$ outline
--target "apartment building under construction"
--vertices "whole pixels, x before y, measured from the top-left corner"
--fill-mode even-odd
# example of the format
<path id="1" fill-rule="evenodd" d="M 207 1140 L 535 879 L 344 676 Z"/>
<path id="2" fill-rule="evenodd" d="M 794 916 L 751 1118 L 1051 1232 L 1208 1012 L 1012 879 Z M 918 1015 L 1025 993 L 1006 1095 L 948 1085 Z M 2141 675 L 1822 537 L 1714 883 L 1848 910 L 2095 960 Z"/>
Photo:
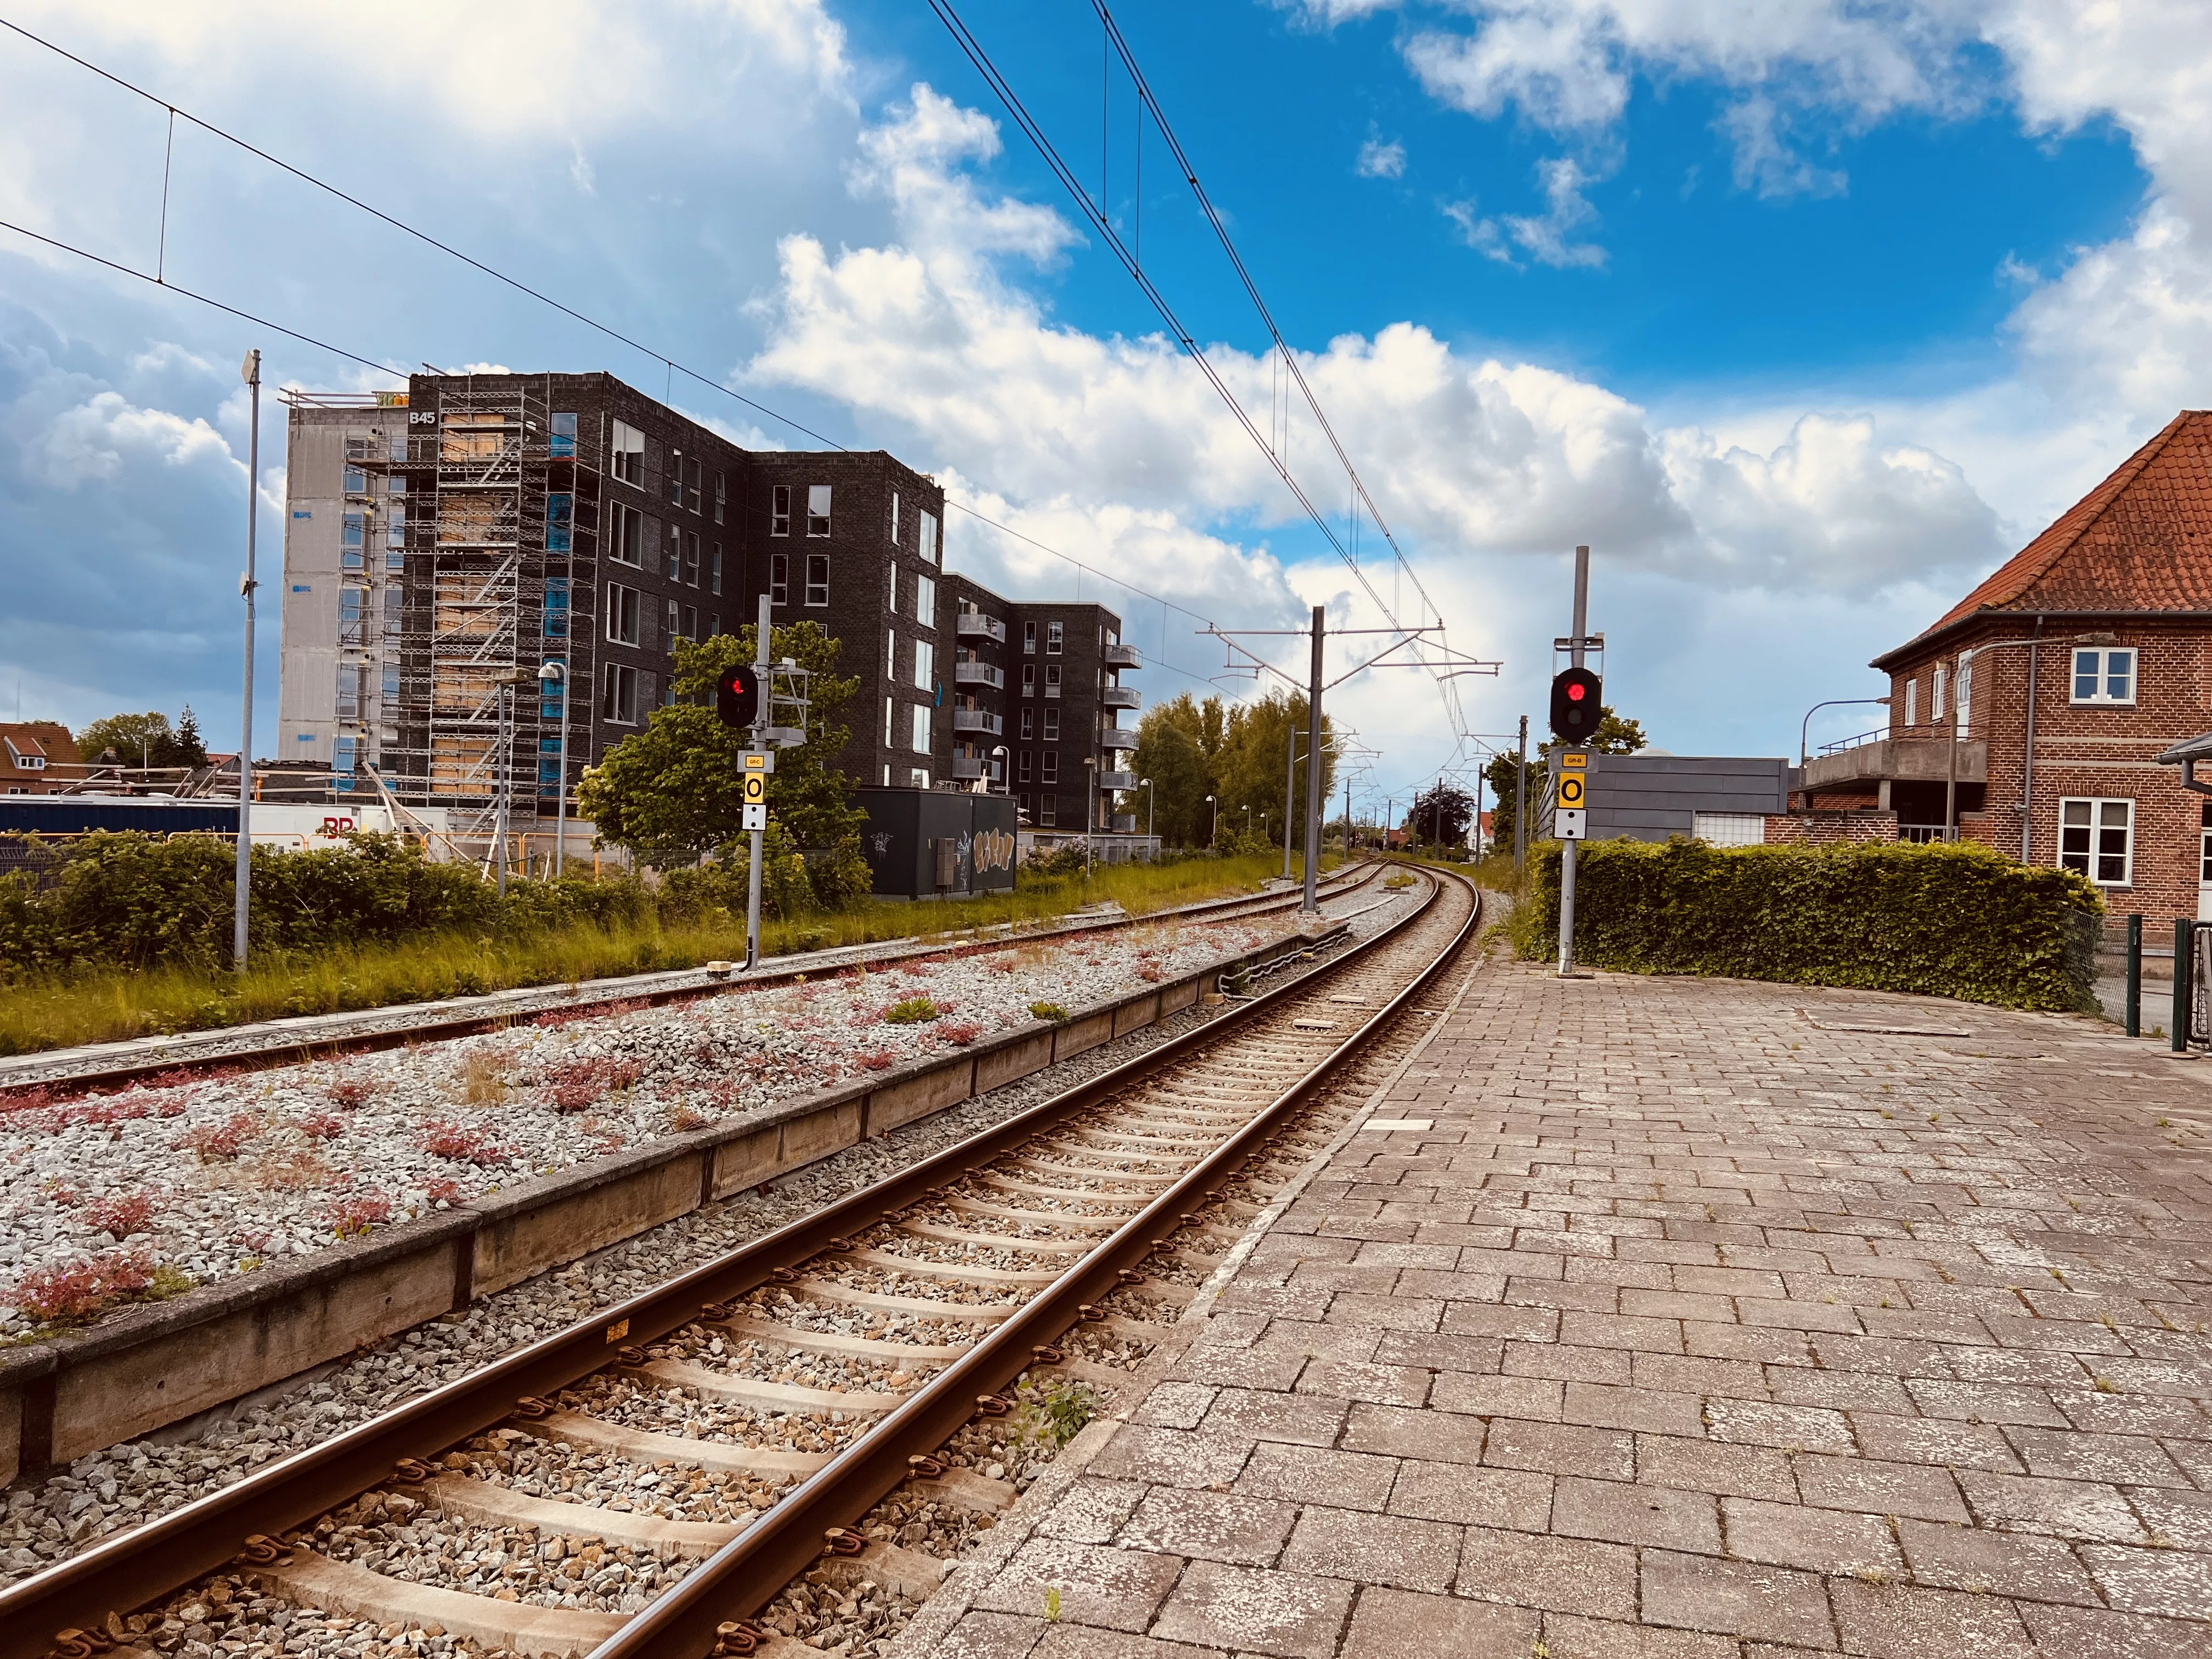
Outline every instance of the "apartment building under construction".
<path id="1" fill-rule="evenodd" d="M 934 482 L 881 452 L 749 452 L 608 374 L 502 374 L 412 376 L 406 392 L 291 395 L 279 742 L 283 762 L 326 764 L 338 795 L 385 787 L 407 805 L 443 807 L 457 839 L 481 836 L 506 793 L 513 818 L 550 817 L 555 796 L 673 697 L 674 643 L 737 630 L 769 596 L 778 625 L 812 618 L 843 644 L 839 672 L 861 682 L 842 718 L 852 734 L 836 763 L 856 781 L 895 787 L 1008 788 L 1014 771 L 997 715 L 978 713 L 974 695 L 1009 692 L 1002 669 L 980 661 L 976 597 L 1019 626 L 1031 607 L 1006 605 L 944 570 L 943 494 Z M 1067 802 L 1036 813 L 1046 823 L 1111 823 L 1115 761 L 1131 739 L 1109 730 L 1089 768 L 1072 759 Z M 1068 737 L 1080 745 L 1136 700 L 1096 673 L 1069 685 Z M 1118 623 L 1093 605 L 1075 637 L 1118 635 Z M 1078 777 L 1105 796 L 1079 805 Z M 545 663 L 562 665 L 566 684 L 540 678 Z M 566 780 L 560 758 L 564 700 L 568 726 Z"/>

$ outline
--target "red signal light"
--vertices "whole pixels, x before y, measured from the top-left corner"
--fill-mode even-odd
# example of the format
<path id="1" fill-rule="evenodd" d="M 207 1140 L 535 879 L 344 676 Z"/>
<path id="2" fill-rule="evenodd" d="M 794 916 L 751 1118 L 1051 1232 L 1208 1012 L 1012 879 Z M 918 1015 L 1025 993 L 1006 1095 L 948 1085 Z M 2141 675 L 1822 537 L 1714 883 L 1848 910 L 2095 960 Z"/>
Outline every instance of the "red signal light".
<path id="1" fill-rule="evenodd" d="M 1579 702 L 1586 696 L 1586 688 L 1578 682 L 1569 685 L 1566 689 L 1566 694 L 1570 701 Z"/>

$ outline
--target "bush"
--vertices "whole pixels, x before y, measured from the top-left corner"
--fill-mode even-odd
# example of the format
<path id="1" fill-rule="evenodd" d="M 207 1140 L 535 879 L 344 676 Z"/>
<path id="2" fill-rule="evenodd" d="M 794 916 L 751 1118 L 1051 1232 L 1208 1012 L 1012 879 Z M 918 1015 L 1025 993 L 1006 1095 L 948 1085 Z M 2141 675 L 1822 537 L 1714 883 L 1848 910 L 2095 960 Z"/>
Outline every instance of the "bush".
<path id="1" fill-rule="evenodd" d="M 927 997 L 917 996 L 902 1000 L 885 1009 L 883 1018 L 888 1024 L 915 1024 L 933 1021 L 939 1018 L 940 1011 L 933 1001 Z"/>
<path id="2" fill-rule="evenodd" d="M 2093 958 L 2104 907 L 2093 885 L 2071 872 L 2021 866 L 1977 844 L 1917 846 L 1897 843 L 1720 848 L 1681 839 L 1661 844 L 1620 840 L 1584 843 L 1577 860 L 1576 955 L 1584 964 L 1628 972 L 1729 976 L 1935 995 L 2027 1009 L 2092 1011 Z M 1517 909 L 1510 926 L 1523 957 L 1549 957 L 1557 952 L 1561 847 L 1549 842 L 1531 851 L 1531 902 Z"/>
<path id="3" fill-rule="evenodd" d="M 1083 874 L 1086 866 L 1087 843 L 1080 838 L 1057 848 L 1032 853 L 1017 869 L 1018 884 L 1032 884 L 1038 882 L 1057 880 Z"/>

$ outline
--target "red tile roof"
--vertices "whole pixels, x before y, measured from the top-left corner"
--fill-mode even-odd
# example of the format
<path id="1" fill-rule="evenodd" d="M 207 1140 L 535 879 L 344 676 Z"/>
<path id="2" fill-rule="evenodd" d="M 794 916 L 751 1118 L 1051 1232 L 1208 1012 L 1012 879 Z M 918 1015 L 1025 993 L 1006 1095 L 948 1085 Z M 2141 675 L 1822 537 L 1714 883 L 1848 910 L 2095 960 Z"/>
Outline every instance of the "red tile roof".
<path id="1" fill-rule="evenodd" d="M 1978 612 L 2212 611 L 2212 410 L 2185 410 L 1911 643 L 1916 644 Z M 1875 660 L 1878 667 L 1911 647 L 1908 644 Z"/>

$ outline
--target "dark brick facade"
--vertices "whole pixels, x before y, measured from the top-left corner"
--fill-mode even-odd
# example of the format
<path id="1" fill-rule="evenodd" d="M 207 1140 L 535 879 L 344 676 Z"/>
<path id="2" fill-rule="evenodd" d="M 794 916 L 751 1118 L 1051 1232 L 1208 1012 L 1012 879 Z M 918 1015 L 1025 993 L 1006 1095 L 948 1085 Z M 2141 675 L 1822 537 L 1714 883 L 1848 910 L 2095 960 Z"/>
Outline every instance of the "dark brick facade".
<path id="1" fill-rule="evenodd" d="M 1134 740 L 1135 720 L 1120 723 L 1121 705 L 1133 706 L 1135 694 L 1119 686 L 1119 674 L 1137 665 L 1134 653 L 1121 646 L 1121 618 L 1101 605 L 1024 603 L 1009 606 L 1007 722 L 1014 766 L 1012 788 L 1025 819 L 1037 828 L 1111 830 L 1116 792 L 1133 787 L 1133 780 L 1121 769 Z"/>

